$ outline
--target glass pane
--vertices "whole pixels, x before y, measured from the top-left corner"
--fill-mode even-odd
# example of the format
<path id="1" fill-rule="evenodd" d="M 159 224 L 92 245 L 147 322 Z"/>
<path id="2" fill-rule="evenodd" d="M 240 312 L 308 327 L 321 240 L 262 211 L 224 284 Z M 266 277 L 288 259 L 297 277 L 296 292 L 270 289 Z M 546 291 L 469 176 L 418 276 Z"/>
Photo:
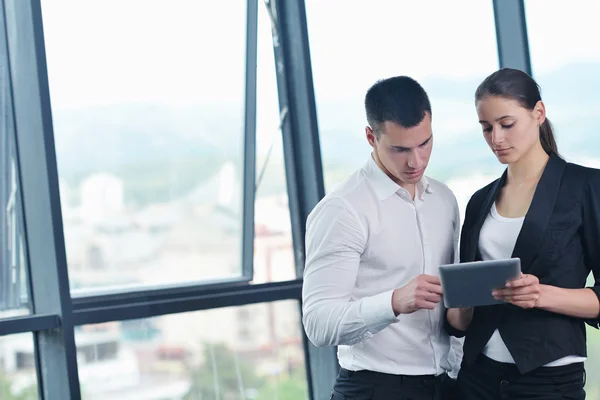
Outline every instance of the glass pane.
<path id="1" fill-rule="evenodd" d="M 241 270 L 246 14 L 246 2 L 237 0 L 211 2 L 140 0 L 79 1 L 75 0 L 44 0 L 43 11 L 49 78 L 62 199 L 64 224 L 71 288 L 80 293 L 80 289 L 116 289 L 135 286 L 187 283 L 240 276 Z"/>
<path id="2" fill-rule="evenodd" d="M 171 315 L 148 319 L 81 326 L 76 333 L 79 373 L 83 397 L 87 400 L 102 399 L 138 400 L 155 399 L 177 399 L 192 400 L 219 399 L 300 400 L 308 398 L 298 301 L 282 301 L 278 302 Z"/>
<path id="3" fill-rule="evenodd" d="M 30 308 L 28 293 L 28 277 L 22 206 L 15 138 L 13 114 L 9 74 L 2 73 L 0 79 L 0 199 L 0 318 L 29 314 Z M 0 69 L 6 70 L 8 63 L 6 51 L 0 54 Z"/>
<path id="4" fill-rule="evenodd" d="M 263 2 L 259 2 L 258 17 L 257 103 L 257 186 L 255 208 L 254 284 L 295 279 L 295 275 L 290 216 L 283 154 L 283 150 L 274 55 L 269 12 Z"/>
<path id="5" fill-rule="evenodd" d="M 364 130 L 367 123 L 364 108 L 364 97 L 369 87 L 380 79 L 400 75 L 408 75 L 419 81 L 428 93 L 432 104 L 434 139 L 434 148 L 427 174 L 447 183 L 454 190 L 462 210 L 474 191 L 497 176 L 501 168 L 482 137 L 474 105 L 474 92 L 479 83 L 489 74 L 498 68 L 498 61 L 492 1 L 471 0 L 449 1 L 439 0 L 423 2 L 419 1 L 375 0 L 369 2 L 340 0 L 331 1 L 307 0 L 307 17 L 323 162 L 327 192 L 367 162 L 371 149 L 366 140 Z"/>
<path id="6" fill-rule="evenodd" d="M 35 354 L 32 333 L 3 336 L 0 336 L 0 399 L 5 400 L 38 400 Z"/>
<path id="7" fill-rule="evenodd" d="M 545 103 L 548 117 L 554 126 L 559 151 L 567 160 L 592 167 L 600 168 L 600 139 L 597 134 L 597 118 L 600 113 L 600 48 L 596 40 L 600 35 L 600 26 L 596 23 L 600 13 L 600 3 L 596 0 L 574 0 L 567 3 L 555 1 L 527 0 L 525 4 L 526 17 L 533 74 L 542 90 L 542 97 Z M 588 327 L 588 359 L 586 363 L 587 377 L 586 391 L 589 398 L 600 398 L 600 381 L 591 377 L 600 376 L 600 332 Z"/>
<path id="8" fill-rule="evenodd" d="M 585 388 L 587 394 L 587 398 L 592 399 L 600 399 L 600 381 L 596 377 L 600 376 L 600 331 L 589 326 L 586 326 L 587 332 L 587 349 L 588 357 L 585 363 L 586 376 L 587 376 Z M 595 283 L 591 274 L 587 283 L 589 287 Z"/>
<path id="9" fill-rule="evenodd" d="M 600 156 L 597 151 L 600 140 L 596 134 L 597 126 L 595 121 L 600 113 L 600 73 L 600 49 L 595 38 L 600 37 L 600 26 L 596 24 L 600 11 L 600 3 L 596 0 L 575 0 L 566 5 L 560 2 L 526 0 L 525 5 L 532 68 L 535 79 L 540 84 L 549 119 L 553 122 L 560 153 L 572 161 L 600 168 Z"/>

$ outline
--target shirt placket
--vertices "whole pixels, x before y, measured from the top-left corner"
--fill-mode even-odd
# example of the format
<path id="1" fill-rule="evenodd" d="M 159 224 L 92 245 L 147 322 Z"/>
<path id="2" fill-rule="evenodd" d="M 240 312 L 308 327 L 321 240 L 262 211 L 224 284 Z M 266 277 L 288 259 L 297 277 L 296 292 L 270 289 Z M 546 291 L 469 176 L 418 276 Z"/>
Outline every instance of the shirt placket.
<path id="1" fill-rule="evenodd" d="M 423 216 L 423 199 L 417 195 L 413 201 L 413 203 L 421 246 L 423 264 L 422 265 L 422 274 L 428 274 L 432 271 L 431 264 L 431 256 L 430 252 L 431 250 L 428 239 L 427 231 L 425 227 Z M 436 369 L 439 363 L 439 356 L 436 351 L 437 331 L 437 325 L 434 316 L 435 311 L 428 311 L 427 314 L 431 330 L 431 334 L 429 340 L 433 356 L 433 362 Z"/>

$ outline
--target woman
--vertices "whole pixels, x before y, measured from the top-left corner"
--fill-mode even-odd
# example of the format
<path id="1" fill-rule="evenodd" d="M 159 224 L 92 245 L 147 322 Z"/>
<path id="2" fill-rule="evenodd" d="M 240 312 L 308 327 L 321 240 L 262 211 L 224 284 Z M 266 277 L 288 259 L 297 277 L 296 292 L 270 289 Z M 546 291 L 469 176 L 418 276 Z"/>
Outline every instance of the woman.
<path id="1" fill-rule="evenodd" d="M 475 193 L 468 203 L 461 237 L 460 254 L 461 262 L 519 257 L 523 274 L 520 278 L 507 283 L 506 287 L 492 292 L 495 298 L 504 301 L 498 305 L 471 308 L 451 309 L 447 310 L 446 329 L 450 334 L 458 337 L 465 336 L 463 361 L 457 384 L 461 399 L 584 399 L 586 345 L 585 322 L 599 328 L 600 305 L 600 171 L 565 162 L 559 155 L 551 126 L 536 82 L 526 73 L 511 69 L 502 69 L 487 77 L 476 91 L 476 107 L 485 140 L 501 163 L 508 167 L 500 178 Z M 590 271 L 595 275 L 595 286 L 584 288 Z"/>

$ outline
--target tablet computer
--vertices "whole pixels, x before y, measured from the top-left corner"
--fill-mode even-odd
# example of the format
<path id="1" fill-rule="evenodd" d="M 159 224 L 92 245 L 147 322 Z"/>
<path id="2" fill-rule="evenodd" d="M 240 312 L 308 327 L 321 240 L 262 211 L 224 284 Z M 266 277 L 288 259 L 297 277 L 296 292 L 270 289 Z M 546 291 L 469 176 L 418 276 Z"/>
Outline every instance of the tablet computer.
<path id="1" fill-rule="evenodd" d="M 453 308 L 502 304 L 504 301 L 493 299 L 492 290 L 505 287 L 507 281 L 518 278 L 521 273 L 521 264 L 519 258 L 471 262 L 455 264 L 440 265 L 440 278 L 442 286 L 444 303 L 447 308 Z"/>

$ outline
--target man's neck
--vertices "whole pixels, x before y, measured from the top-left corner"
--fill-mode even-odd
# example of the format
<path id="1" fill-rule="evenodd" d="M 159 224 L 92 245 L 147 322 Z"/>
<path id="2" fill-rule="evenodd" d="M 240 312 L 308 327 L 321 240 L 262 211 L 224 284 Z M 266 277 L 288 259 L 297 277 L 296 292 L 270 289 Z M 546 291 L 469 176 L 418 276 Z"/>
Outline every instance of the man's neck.
<path id="1" fill-rule="evenodd" d="M 371 155 L 376 164 L 380 169 L 382 171 L 395 183 L 409 192 L 410 196 L 414 200 L 416 192 L 416 184 L 408 184 L 402 181 L 395 177 L 392 173 L 388 171 L 380 160 L 376 152 L 372 152 Z"/>

